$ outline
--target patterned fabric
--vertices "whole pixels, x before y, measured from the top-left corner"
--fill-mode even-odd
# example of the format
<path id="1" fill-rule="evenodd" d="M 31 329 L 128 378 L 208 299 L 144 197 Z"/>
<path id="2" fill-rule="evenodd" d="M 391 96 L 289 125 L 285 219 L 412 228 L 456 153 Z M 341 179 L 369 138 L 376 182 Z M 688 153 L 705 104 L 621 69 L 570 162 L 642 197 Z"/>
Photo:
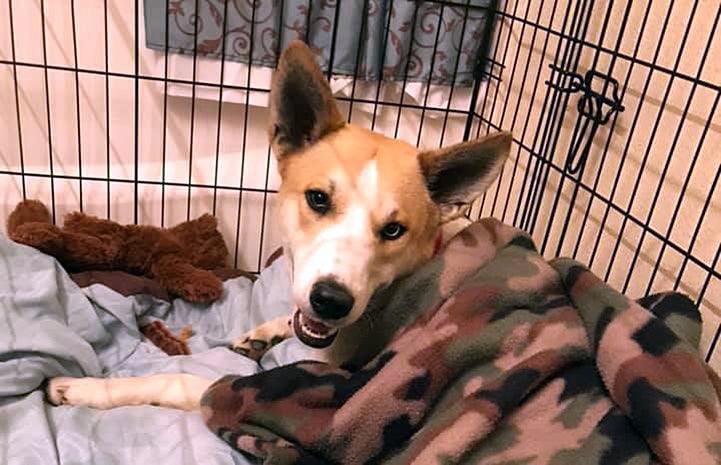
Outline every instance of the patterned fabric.
<path id="1" fill-rule="evenodd" d="M 223 51 L 226 59 L 275 68 L 279 53 L 294 39 L 306 39 L 326 72 L 331 62 L 334 75 L 353 75 L 366 80 L 404 80 L 430 82 L 437 84 L 453 84 L 466 86 L 472 83 L 476 58 L 486 25 L 489 0 L 461 0 L 454 3 L 467 6 L 445 6 L 437 2 L 402 0 L 371 0 L 361 1 L 315 0 L 144 0 L 146 46 L 161 51 L 166 51 L 166 20 L 168 27 L 167 47 L 170 51 L 192 55 L 196 46 L 199 55 L 220 58 Z"/>
<path id="2" fill-rule="evenodd" d="M 434 261 L 388 290 L 376 329 L 398 320 L 401 327 L 382 350 L 357 370 L 333 368 L 321 363 L 301 362 L 248 377 L 226 376 L 210 387 L 203 397 L 203 413 L 209 427 L 234 448 L 273 464 L 550 464 L 721 464 L 721 383 L 697 353 L 700 329 L 700 314 L 689 299 L 677 293 L 656 294 L 634 302 L 606 285 L 584 266 L 569 259 L 543 260 L 527 235 L 493 220 L 481 220 L 458 234 Z M 372 355 L 348 353 L 358 362 Z M 385 338 L 379 330 L 365 336 Z"/>

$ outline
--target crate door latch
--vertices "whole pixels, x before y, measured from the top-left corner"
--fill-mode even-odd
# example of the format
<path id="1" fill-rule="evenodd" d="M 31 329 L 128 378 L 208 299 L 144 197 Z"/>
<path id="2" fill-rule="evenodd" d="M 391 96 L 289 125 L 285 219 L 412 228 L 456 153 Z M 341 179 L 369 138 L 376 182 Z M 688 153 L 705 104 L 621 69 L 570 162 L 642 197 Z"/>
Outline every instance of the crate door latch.
<path id="1" fill-rule="evenodd" d="M 580 172 L 585 163 L 595 136 L 599 126 L 607 124 L 614 112 L 623 112 L 624 108 L 618 93 L 618 82 L 612 77 L 594 70 L 587 71 L 584 76 L 566 71 L 554 65 L 550 65 L 553 74 L 558 72 L 562 74 L 561 84 L 554 83 L 552 78 L 545 83 L 549 86 L 562 92 L 570 93 L 583 92 L 578 102 L 578 117 L 564 168 L 567 173 L 575 175 Z"/>

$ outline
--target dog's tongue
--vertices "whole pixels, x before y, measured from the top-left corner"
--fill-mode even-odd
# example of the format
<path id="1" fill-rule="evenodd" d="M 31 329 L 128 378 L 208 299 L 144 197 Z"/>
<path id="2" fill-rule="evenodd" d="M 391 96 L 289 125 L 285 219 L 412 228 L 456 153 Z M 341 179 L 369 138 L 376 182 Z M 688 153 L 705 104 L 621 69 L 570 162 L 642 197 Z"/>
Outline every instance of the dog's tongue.
<path id="1" fill-rule="evenodd" d="M 304 344 L 314 348 L 325 348 L 332 344 L 337 334 L 337 329 L 330 327 L 303 314 L 300 310 L 296 310 L 293 316 L 293 328 L 296 335 Z"/>

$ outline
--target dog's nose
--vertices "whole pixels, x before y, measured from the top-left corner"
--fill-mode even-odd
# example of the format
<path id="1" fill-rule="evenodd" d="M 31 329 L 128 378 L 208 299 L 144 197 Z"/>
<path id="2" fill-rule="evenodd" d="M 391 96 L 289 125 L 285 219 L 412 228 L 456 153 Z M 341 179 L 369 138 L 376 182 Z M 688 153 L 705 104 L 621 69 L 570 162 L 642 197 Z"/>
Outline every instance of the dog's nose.
<path id="1" fill-rule="evenodd" d="M 322 318 L 331 320 L 343 318 L 349 314 L 354 304 L 354 298 L 346 288 L 340 284 L 331 280 L 317 282 L 313 285 L 310 296 L 310 303 L 315 313 Z"/>

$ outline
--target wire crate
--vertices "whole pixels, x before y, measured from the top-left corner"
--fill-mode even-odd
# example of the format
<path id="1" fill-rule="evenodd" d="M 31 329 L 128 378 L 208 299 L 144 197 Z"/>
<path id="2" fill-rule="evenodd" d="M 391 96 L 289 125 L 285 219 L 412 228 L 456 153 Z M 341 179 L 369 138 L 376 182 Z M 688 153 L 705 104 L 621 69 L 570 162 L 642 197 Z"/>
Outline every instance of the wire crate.
<path id="1" fill-rule="evenodd" d="M 237 266 L 256 273 L 280 242 L 273 220 L 278 182 L 266 135 L 267 97 L 273 60 L 291 34 L 314 44 L 322 30 L 328 43 L 315 44 L 348 121 L 430 148 L 504 129 L 515 133 L 512 154 L 499 179 L 468 213 L 471 218 L 493 216 L 530 232 L 546 257 L 572 256 L 632 298 L 671 288 L 688 294 L 700 306 L 704 319 L 702 349 L 714 368 L 721 369 L 718 346 L 721 333 L 721 201 L 717 190 L 721 165 L 721 119 L 718 105 L 721 88 L 721 33 L 717 30 L 721 8 L 717 2 L 546 0 L 367 1 L 253 0 L 9 0 L 0 2 L 0 215 L 3 219 L 21 198 L 38 198 L 48 204 L 57 220 L 75 209 L 122 222 L 169 225 L 206 212 L 215 213 Z M 369 75 L 360 52 L 348 55 L 346 40 L 381 44 L 381 53 L 404 44 L 390 25 L 408 4 L 419 5 L 406 19 L 408 48 L 395 65 L 400 74 L 386 75 L 386 56 L 380 57 L 381 72 Z M 208 43 L 196 11 L 214 15 L 221 45 Z M 430 59 L 428 76 L 419 75 L 414 52 L 423 49 Z M 438 47 L 448 33 L 459 57 L 441 66 L 449 55 Z M 241 29 L 227 24 L 233 8 L 246 15 Z M 187 32 L 185 47 L 169 43 L 177 27 Z M 333 65 L 345 59 L 356 66 L 338 73 Z M 278 27 L 267 32 L 259 26 L 270 17 Z M 162 33 L 148 34 L 151 19 Z"/>

